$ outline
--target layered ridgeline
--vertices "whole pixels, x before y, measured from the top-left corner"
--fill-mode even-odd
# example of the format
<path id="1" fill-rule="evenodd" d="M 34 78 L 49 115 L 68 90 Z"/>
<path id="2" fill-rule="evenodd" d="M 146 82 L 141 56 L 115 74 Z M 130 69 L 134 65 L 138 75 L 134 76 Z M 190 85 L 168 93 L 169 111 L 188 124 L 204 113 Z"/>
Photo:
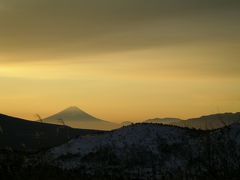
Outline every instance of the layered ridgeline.
<path id="1" fill-rule="evenodd" d="M 222 178 L 227 179 L 240 176 L 240 125 L 236 124 L 220 129 L 212 131 L 206 131 L 156 124 L 143 123 L 145 124 L 136 124 L 124 127 L 117 130 L 98 135 L 95 135 L 73 139 L 67 143 L 49 150 L 44 156 L 45 161 L 44 164 L 49 166 L 59 168 L 61 173 L 66 175 L 70 174 L 73 177 L 92 179 L 96 178 L 103 179 L 119 179 L 123 178 L 128 179 L 134 178 L 139 179 L 210 179 L 213 177 L 216 179 Z"/>
<path id="2" fill-rule="evenodd" d="M 27 151 L 38 151 L 42 149 L 46 149 L 51 147 L 65 143 L 72 138 L 84 135 L 95 133 L 99 133 L 101 131 L 90 130 L 78 129 L 74 129 L 66 126 L 60 125 L 56 125 L 50 124 L 31 121 L 0 114 L 0 149 L 16 150 Z"/>
<path id="3" fill-rule="evenodd" d="M 155 123 L 171 125 L 183 127 L 199 129 L 207 130 L 210 129 L 215 129 L 219 128 L 235 123 L 239 123 L 240 121 L 240 113 L 238 112 L 236 113 L 228 113 L 216 114 L 198 117 L 199 118 L 193 118 L 185 120 L 180 119 L 176 118 L 160 118 L 150 119 L 143 122 L 147 123 Z"/>
<path id="4" fill-rule="evenodd" d="M 183 121 L 182 119 L 176 118 L 157 118 L 153 119 L 150 119 L 143 122 L 148 123 L 154 123 L 165 124 L 169 125 Z"/>
<path id="5" fill-rule="evenodd" d="M 111 130 L 119 128 L 123 126 L 127 126 L 133 123 L 129 121 L 126 121 L 120 124 L 115 123 L 99 119 L 83 111 L 77 107 L 73 106 L 66 109 L 58 113 L 44 119 L 43 118 L 43 122 L 54 124 L 65 125 L 76 128 L 94 129 L 103 130 Z M 185 120 L 177 118 L 162 118 L 149 119 L 143 122 L 145 123 L 154 123 L 170 125 L 199 129 L 207 130 L 210 129 L 215 129 L 223 127 L 230 124 L 240 122 L 240 113 L 225 113 L 221 114 L 216 114 L 204 116 L 196 118 L 193 118 Z"/>
<path id="6" fill-rule="evenodd" d="M 47 123 L 56 124 L 63 124 L 71 127 L 78 128 L 90 129 L 105 130 L 110 130 L 115 129 L 120 127 L 121 125 L 103 120 L 97 118 L 83 111 L 77 107 L 73 106 L 72 106 L 58 113 L 44 119 L 42 121 Z"/>
<path id="7" fill-rule="evenodd" d="M 184 127 L 200 129 L 206 130 L 211 129 L 223 128 L 222 127 L 236 123 L 240 123 L 240 112 L 236 112 L 238 113 L 228 113 L 216 114 L 205 116 L 204 116 L 197 118 L 193 118 L 183 121 L 181 121 L 173 123 L 173 125 Z"/>

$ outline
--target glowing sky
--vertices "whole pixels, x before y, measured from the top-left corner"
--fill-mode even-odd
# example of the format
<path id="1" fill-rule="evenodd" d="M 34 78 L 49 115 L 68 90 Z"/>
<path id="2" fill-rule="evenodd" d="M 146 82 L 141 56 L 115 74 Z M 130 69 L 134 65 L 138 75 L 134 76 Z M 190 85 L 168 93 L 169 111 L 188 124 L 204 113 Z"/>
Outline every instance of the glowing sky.
<path id="1" fill-rule="evenodd" d="M 20 0 L 0 0 L 0 112 L 30 119 L 35 119 L 34 114 L 38 113 L 44 117 L 70 106 L 75 105 L 100 118 L 116 122 L 130 120 L 135 121 L 149 118 L 170 116 L 184 118 L 207 114 L 230 111 L 240 111 L 240 0 L 234 0 Z"/>

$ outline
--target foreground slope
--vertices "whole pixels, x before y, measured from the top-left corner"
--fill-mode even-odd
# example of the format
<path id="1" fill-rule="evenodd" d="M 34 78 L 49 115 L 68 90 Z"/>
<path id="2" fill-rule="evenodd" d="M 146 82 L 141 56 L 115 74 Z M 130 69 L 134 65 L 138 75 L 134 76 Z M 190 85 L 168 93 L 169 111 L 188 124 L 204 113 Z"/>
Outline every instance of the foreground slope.
<path id="1" fill-rule="evenodd" d="M 74 128 L 94 129 L 101 130 L 111 130 L 120 127 L 118 124 L 102 120 L 95 117 L 83 111 L 77 107 L 73 106 L 62 111 L 44 119 L 42 120 L 45 122 L 53 124 L 64 124 Z"/>
<path id="2" fill-rule="evenodd" d="M 89 134 L 93 133 L 97 133 L 98 131 L 79 129 L 75 129 L 65 126 L 56 125 L 37 122 L 30 121 L 9 116 L 0 114 L 0 149 L 8 149 L 19 150 L 34 151 L 55 146 L 66 142 L 70 139 L 77 136 Z"/>
<path id="3" fill-rule="evenodd" d="M 192 129 L 182 128 L 171 126 L 164 126 L 156 124 L 135 124 L 107 133 L 74 139 L 63 145 L 54 148 L 49 151 L 45 157 L 48 163 L 62 169 L 78 169 L 76 170 L 83 173 L 89 172 L 88 176 L 95 176 L 104 175 L 99 172 L 101 171 L 114 176 L 132 177 L 146 179 L 150 177 L 160 179 L 164 178 L 169 179 L 178 179 L 184 175 L 190 178 L 197 177 L 201 179 L 200 176 L 209 175 L 210 171 L 216 176 L 223 176 L 226 171 L 237 173 L 240 169 L 240 124 L 234 124 L 225 128 L 212 131 L 190 130 Z"/>
<path id="4" fill-rule="evenodd" d="M 181 146 L 189 145 L 193 146 L 195 150 L 201 149 L 201 145 L 198 144 L 199 140 L 204 132 L 193 130 L 169 126 L 164 126 L 156 124 L 136 124 L 134 125 L 130 125 L 114 131 L 100 135 L 74 139 L 65 144 L 50 150 L 49 155 L 56 165 L 62 168 L 70 169 L 79 167 L 86 162 L 93 162 L 98 163 L 98 156 L 104 156 L 111 152 L 114 161 L 119 161 L 124 159 L 130 163 L 132 163 L 136 160 L 142 163 L 150 163 L 149 160 L 150 156 L 155 157 L 170 153 L 173 155 L 178 157 L 177 161 L 167 156 L 166 168 L 180 168 L 184 164 L 186 156 L 182 153 Z M 126 160 L 127 157 L 131 159 Z"/>
<path id="5" fill-rule="evenodd" d="M 21 160 L 19 155 L 10 154 L 10 162 L 15 158 L 19 161 L 17 172 L 15 166 L 7 160 L 1 162 L 1 153 L 0 156 L 0 172 L 2 168 L 2 178 L 7 180 L 9 176 L 20 177 L 25 180 L 30 179 L 66 179 L 86 179 L 91 180 L 100 179 L 113 179 L 120 180 L 124 179 L 159 180 L 163 179 L 166 180 L 192 179 L 199 180 L 205 179 L 209 180 L 216 179 L 239 179 L 240 175 L 240 125 L 236 124 L 212 131 L 206 131 L 170 126 L 155 124 L 144 123 L 124 127 L 110 132 L 106 132 L 102 134 L 83 136 L 72 140 L 64 144 L 27 158 L 27 160 Z M 6 160 L 6 152 L 2 157 Z"/>
<path id="6" fill-rule="evenodd" d="M 216 176 L 223 176 L 226 170 L 236 173 L 240 171 L 240 125 L 236 124 L 220 129 L 209 131 L 196 130 L 171 126 L 165 126 L 157 124 L 148 124 L 138 124 L 127 126 L 117 130 L 99 135 L 96 135 L 74 139 L 63 145 L 54 148 L 49 151 L 45 157 L 48 163 L 59 168 L 67 170 L 71 169 L 75 169 L 80 172 L 84 173 L 89 172 L 88 176 L 100 176 L 99 172 L 104 171 L 107 175 L 117 173 L 113 176 L 138 177 L 146 179 L 150 176 L 154 176 L 159 179 L 163 178 L 176 179 L 184 175 L 189 178 L 198 177 L 209 175 L 210 171 Z"/>

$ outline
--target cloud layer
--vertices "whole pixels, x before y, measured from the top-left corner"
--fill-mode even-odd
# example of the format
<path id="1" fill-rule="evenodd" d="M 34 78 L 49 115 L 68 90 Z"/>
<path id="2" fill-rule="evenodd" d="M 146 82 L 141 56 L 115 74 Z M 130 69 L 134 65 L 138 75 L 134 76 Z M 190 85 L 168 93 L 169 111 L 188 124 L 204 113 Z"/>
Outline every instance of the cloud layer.
<path id="1" fill-rule="evenodd" d="M 127 51 L 137 49 L 143 49 L 158 46 L 166 46 L 195 41 L 214 40 L 224 40 L 231 41 L 239 38 L 239 34 L 240 26 L 238 22 L 240 15 L 239 11 L 240 3 L 236 0 L 214 0 L 210 1 L 204 0 L 147 0 L 88 0 L 49 0 L 0 0 L 0 21 L 0 51 L 3 56 L 9 57 L 8 61 L 14 60 L 25 61 L 35 60 L 45 55 L 47 59 L 55 59 L 52 57 L 65 55 L 70 56 L 86 55 L 98 53 L 110 53 L 114 51 Z M 19 54 L 14 58 L 15 53 Z M 33 55 L 35 58 L 28 57 Z"/>
<path id="2" fill-rule="evenodd" d="M 124 120 L 136 120 L 160 116 L 168 116 L 189 117 L 216 112 L 217 106 L 222 111 L 239 111 L 240 103 L 240 51 L 240 0 L 235 0 L 0 0 L 0 81 L 1 85 L 0 108 L 2 112 L 32 118 L 32 113 L 36 112 L 46 116 L 68 106 L 77 105 L 81 108 L 85 109 L 103 119 Z"/>

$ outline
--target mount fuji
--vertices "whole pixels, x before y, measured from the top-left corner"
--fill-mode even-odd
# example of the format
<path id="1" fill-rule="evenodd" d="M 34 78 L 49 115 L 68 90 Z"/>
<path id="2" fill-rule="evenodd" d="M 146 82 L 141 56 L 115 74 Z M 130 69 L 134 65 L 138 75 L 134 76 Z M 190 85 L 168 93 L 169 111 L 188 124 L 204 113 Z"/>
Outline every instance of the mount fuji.
<path id="1" fill-rule="evenodd" d="M 62 111 L 55 114 L 44 119 L 43 118 L 43 122 L 47 123 L 56 124 L 66 125 L 75 128 L 93 129 L 104 130 L 110 130 L 115 129 L 120 127 L 120 125 L 116 123 L 109 122 L 101 119 L 99 119 L 83 111 L 77 107 L 76 106 L 72 106 Z"/>

